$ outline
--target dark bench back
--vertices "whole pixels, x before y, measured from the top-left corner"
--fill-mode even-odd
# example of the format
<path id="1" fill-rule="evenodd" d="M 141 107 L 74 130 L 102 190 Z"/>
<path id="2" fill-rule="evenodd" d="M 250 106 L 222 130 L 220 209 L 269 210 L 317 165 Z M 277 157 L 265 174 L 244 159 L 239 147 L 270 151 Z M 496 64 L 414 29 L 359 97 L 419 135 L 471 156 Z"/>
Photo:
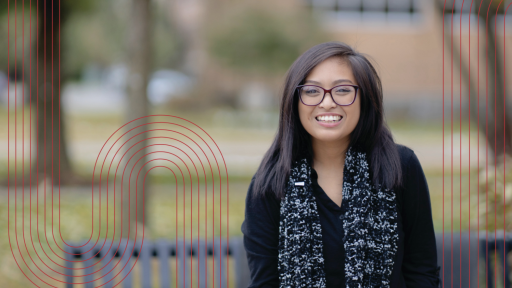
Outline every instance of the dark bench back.
<path id="1" fill-rule="evenodd" d="M 132 241 L 126 247 L 126 240 L 114 242 L 101 242 L 93 248 L 91 244 L 76 248 L 67 247 L 66 262 L 66 283 L 85 283 L 86 288 L 97 287 L 114 278 L 115 279 L 102 286 L 106 288 L 112 287 L 124 279 L 118 287 L 128 288 L 133 287 L 134 281 L 133 273 L 128 273 L 136 260 L 140 275 L 141 287 L 155 287 L 153 275 L 158 274 L 159 287 L 192 287 L 191 280 L 195 282 L 194 287 L 208 287 L 207 279 L 214 278 L 215 286 L 220 288 L 227 287 L 227 281 L 233 279 L 229 287 L 247 288 L 250 276 L 243 242 L 241 237 L 229 239 L 229 250 L 227 240 L 214 239 L 206 241 L 201 239 L 192 241 L 172 240 L 144 241 L 144 246 L 139 242 L 134 246 Z M 438 265 L 441 266 L 440 276 L 442 280 L 444 270 L 444 287 L 479 287 L 478 282 L 489 287 L 494 287 L 494 263 L 491 259 L 496 248 L 497 263 L 501 266 L 505 263 L 505 288 L 512 288 L 510 261 L 503 261 L 503 254 L 507 259 L 512 259 L 512 234 L 508 233 L 503 242 L 503 233 L 499 231 L 495 242 L 493 232 L 489 232 L 486 239 L 485 232 L 479 234 L 471 232 L 471 240 L 467 232 L 453 232 L 453 238 L 447 230 L 444 234 L 444 252 L 443 248 L 443 234 L 438 232 L 436 237 L 438 256 Z M 152 258 L 158 262 L 158 271 L 152 272 Z M 503 270 L 499 269 L 497 275 L 499 282 L 503 282 Z M 86 269 L 72 270 L 78 261 L 81 267 L 93 266 Z M 90 275 L 78 278 L 72 275 Z M 119 262 L 118 266 L 115 270 L 111 269 Z M 227 267 L 227 257 L 229 257 L 229 267 Z M 67 284 L 66 287 L 73 287 L 73 284 Z M 171 263 L 175 263 L 172 270 Z M 193 258 L 195 263 L 191 266 Z"/>
<path id="2" fill-rule="evenodd" d="M 494 232 L 488 232 L 487 239 L 485 232 L 479 234 L 475 232 L 471 232 L 471 238 L 468 232 L 453 232 L 453 238 L 450 231 L 445 231 L 444 236 L 444 266 L 443 263 L 443 233 L 436 233 L 437 255 L 438 263 L 442 268 L 440 272 L 440 277 L 444 284 L 440 287 L 462 287 L 466 288 L 481 287 L 494 287 L 494 261 L 490 258 L 494 256 L 496 246 L 497 265 L 501 267 L 504 263 L 503 258 L 504 253 L 509 260 L 512 256 L 512 234 L 507 234 L 505 238 L 505 246 L 503 239 L 503 232 L 497 232 L 496 245 L 495 247 Z M 505 288 L 512 288 L 510 274 L 512 272 L 509 261 L 505 261 L 505 276 Z M 503 281 L 503 270 L 499 267 L 497 275 L 501 284 Z M 444 282 L 443 279 L 443 270 L 444 272 Z"/>
<path id="3" fill-rule="evenodd" d="M 208 287 L 208 279 L 213 279 L 216 287 L 222 288 L 227 287 L 227 281 L 234 278 L 234 282 L 230 282 L 230 287 L 247 287 L 249 275 L 245 251 L 243 247 L 242 238 L 229 238 L 229 250 L 227 239 L 204 240 L 200 239 L 191 241 L 173 240 L 144 241 L 135 243 L 126 240 L 116 241 L 107 241 L 104 246 L 102 241 L 94 246 L 90 243 L 82 247 L 72 248 L 68 246 L 66 250 L 66 287 L 73 287 L 73 283 L 83 283 L 86 288 L 97 287 L 114 278 L 116 278 L 100 287 L 111 288 L 122 280 L 121 284 L 115 287 L 133 288 L 134 280 L 133 273 L 129 273 L 135 262 L 139 269 L 140 277 L 140 287 L 154 288 L 152 260 L 157 258 L 159 287 L 187 287 L 192 287 L 191 281 L 195 282 L 194 287 Z M 81 263 L 84 268 L 77 270 L 76 263 Z M 74 275 L 86 275 L 82 278 L 72 277 Z M 173 270 L 171 267 L 171 263 L 175 263 Z M 195 263 L 191 266 L 193 258 Z M 228 258 L 230 267 L 227 266 Z"/>

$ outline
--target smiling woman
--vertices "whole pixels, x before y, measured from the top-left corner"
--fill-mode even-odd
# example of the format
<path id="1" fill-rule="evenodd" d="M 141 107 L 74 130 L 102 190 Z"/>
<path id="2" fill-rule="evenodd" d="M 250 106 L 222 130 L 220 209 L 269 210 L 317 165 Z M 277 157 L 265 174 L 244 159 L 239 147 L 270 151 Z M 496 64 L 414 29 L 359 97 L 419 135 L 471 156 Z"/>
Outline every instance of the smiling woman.
<path id="1" fill-rule="evenodd" d="M 310 48 L 293 63 L 287 74 L 280 110 L 279 129 L 272 145 L 265 155 L 249 186 L 246 202 L 245 218 L 242 229 L 251 275 L 251 287 L 438 287 L 440 280 L 428 187 L 420 164 L 413 150 L 395 143 L 384 121 L 382 86 L 377 72 L 365 56 L 343 43 L 327 42 Z"/>

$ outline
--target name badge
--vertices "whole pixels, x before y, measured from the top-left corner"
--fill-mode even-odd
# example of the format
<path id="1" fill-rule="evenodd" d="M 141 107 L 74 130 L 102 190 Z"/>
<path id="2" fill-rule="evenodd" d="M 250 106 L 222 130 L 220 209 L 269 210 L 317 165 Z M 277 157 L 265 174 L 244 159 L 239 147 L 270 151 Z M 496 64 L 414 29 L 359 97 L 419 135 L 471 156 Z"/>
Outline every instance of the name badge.
<path id="1" fill-rule="evenodd" d="M 304 182 L 295 182 L 295 186 L 304 186 Z"/>

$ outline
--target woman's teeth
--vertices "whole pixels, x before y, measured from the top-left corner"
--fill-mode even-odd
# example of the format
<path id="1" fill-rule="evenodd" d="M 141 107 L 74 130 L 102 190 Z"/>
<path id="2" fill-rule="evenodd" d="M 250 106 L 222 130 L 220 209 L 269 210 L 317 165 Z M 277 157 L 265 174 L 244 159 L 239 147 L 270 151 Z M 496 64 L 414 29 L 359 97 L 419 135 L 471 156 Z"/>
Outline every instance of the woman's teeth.
<path id="1" fill-rule="evenodd" d="M 315 118 L 319 121 L 326 122 L 337 122 L 341 120 L 343 118 L 340 116 L 319 116 Z"/>

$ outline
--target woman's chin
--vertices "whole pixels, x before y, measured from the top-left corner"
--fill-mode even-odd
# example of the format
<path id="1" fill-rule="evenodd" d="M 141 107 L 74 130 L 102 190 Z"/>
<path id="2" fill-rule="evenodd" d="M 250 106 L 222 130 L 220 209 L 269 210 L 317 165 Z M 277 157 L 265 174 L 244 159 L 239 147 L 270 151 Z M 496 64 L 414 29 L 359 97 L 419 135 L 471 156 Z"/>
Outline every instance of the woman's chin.
<path id="1" fill-rule="evenodd" d="M 316 135 L 313 136 L 313 137 L 316 141 L 323 142 L 342 142 L 345 137 L 341 134 L 339 132 L 337 133 L 320 133 Z"/>

